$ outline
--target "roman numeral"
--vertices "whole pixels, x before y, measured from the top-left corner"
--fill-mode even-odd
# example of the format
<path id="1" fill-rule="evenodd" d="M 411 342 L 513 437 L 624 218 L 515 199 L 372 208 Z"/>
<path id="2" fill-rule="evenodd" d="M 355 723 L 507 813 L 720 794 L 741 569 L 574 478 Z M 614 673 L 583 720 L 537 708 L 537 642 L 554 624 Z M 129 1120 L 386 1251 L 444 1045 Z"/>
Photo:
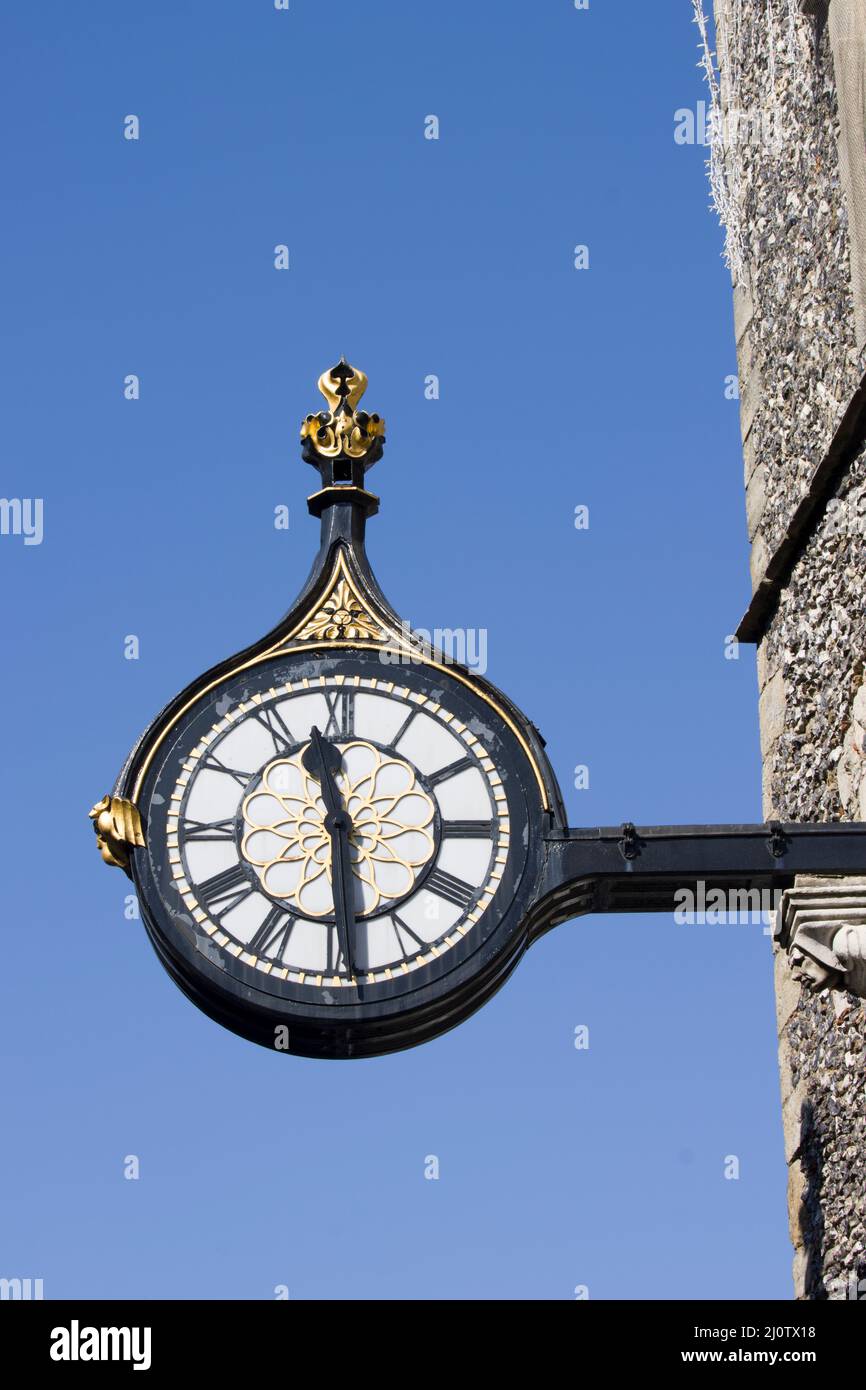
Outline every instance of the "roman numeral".
<path id="1" fill-rule="evenodd" d="M 492 820 L 453 820 L 443 822 L 442 830 L 444 835 L 460 838 L 492 838 L 494 824 Z"/>
<path id="2" fill-rule="evenodd" d="M 184 819 L 180 827 L 180 834 L 185 842 L 194 841 L 224 841 L 233 839 L 234 831 L 234 823 L 232 819 L 228 819 L 212 822 L 206 822 Z"/>
<path id="3" fill-rule="evenodd" d="M 272 738 L 276 754 L 284 753 L 294 746 L 295 741 L 288 727 L 275 707 L 269 705 L 259 708 L 253 717 L 265 727 Z"/>
<path id="4" fill-rule="evenodd" d="M 246 876 L 242 865 L 238 863 L 220 872 L 196 886 L 196 894 L 214 916 L 220 917 L 235 907 L 255 891 Z"/>
<path id="5" fill-rule="evenodd" d="M 413 947 L 406 948 L 400 932 L 405 932 L 416 945 L 418 949 L 423 950 L 427 948 L 427 944 L 419 937 L 414 932 L 408 925 L 397 913 L 393 911 L 391 918 L 400 951 L 407 958 L 418 953 Z"/>
<path id="6" fill-rule="evenodd" d="M 412 708 L 409 712 L 403 723 L 391 741 L 393 747 L 396 747 L 407 731 L 412 722 L 416 716 L 419 710 Z"/>
<path id="7" fill-rule="evenodd" d="M 339 691 L 324 691 L 329 717 L 324 733 L 325 738 L 354 738 L 355 712 L 355 690 L 343 687 Z"/>
<path id="8" fill-rule="evenodd" d="M 214 754 L 210 753 L 203 758 L 201 764 L 202 769 L 214 771 L 234 778 L 244 788 L 252 775 L 252 772 L 244 772 L 230 767 L 225 764 Z"/>
<path id="9" fill-rule="evenodd" d="M 295 918 L 278 906 L 273 906 L 249 943 L 249 951 L 261 955 L 270 955 L 281 961 L 295 923 Z"/>
<path id="10" fill-rule="evenodd" d="M 434 786 L 474 766 L 474 762 L 471 757 L 465 756 L 427 776 L 428 785 Z"/>
<path id="11" fill-rule="evenodd" d="M 469 906 L 476 894 L 477 890 L 459 878 L 435 867 L 424 881 L 423 886 L 431 892 L 455 905 L 464 909 Z"/>
<path id="12" fill-rule="evenodd" d="M 327 926 L 326 931 L 326 960 L 325 971 L 327 975 L 341 973 L 352 974 L 349 965 L 339 947 L 339 940 L 337 931 L 335 926 Z"/>

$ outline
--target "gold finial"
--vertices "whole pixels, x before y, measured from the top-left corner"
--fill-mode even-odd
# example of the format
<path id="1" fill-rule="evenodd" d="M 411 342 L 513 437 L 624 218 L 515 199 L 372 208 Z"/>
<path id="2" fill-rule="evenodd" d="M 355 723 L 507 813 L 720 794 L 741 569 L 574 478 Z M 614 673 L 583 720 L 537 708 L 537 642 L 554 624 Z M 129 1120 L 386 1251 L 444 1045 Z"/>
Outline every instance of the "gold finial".
<path id="1" fill-rule="evenodd" d="M 373 463 L 380 457 L 384 440 L 385 423 L 379 415 L 355 410 L 367 387 L 367 375 L 348 364 L 343 356 L 338 364 L 321 375 L 318 381 L 318 387 L 330 409 L 306 416 L 301 427 L 301 438 L 305 445 L 305 457 L 308 450 L 325 459 L 345 458 Z"/>
<path id="2" fill-rule="evenodd" d="M 106 864 L 129 871 L 129 846 L 144 846 L 145 842 L 140 815 L 136 806 L 131 801 L 106 795 L 89 811 L 89 816 L 94 822 L 98 848 Z"/>

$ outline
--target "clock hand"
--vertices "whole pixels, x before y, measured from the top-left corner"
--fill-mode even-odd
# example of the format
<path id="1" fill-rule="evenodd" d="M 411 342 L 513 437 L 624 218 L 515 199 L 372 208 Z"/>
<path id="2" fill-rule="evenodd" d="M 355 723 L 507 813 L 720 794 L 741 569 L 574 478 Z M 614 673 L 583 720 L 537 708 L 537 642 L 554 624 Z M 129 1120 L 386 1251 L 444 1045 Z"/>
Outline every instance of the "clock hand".
<path id="1" fill-rule="evenodd" d="M 343 809 L 340 794 L 333 775 L 339 770 L 342 764 L 342 757 L 338 748 L 323 736 L 315 725 L 311 731 L 311 739 L 302 756 L 302 762 L 306 770 L 319 781 L 328 816 L 338 816 Z"/>
<path id="2" fill-rule="evenodd" d="M 351 865 L 349 833 L 350 821 L 345 813 L 333 818 L 331 833 L 332 865 L 332 882 L 340 943 L 350 977 L 356 973 L 350 945 L 355 931 L 354 898 L 354 877 Z"/>
<path id="3" fill-rule="evenodd" d="M 321 735 L 317 726 L 311 729 L 311 740 L 302 757 L 303 766 L 319 781 L 327 813 L 325 824 L 330 836 L 332 858 L 331 871 L 336 921 L 339 944 L 349 975 L 353 976 L 355 972 L 351 949 L 351 941 L 355 931 L 354 898 L 354 877 L 352 872 L 350 846 L 351 818 L 343 803 L 334 775 L 343 763 L 339 748 Z"/>

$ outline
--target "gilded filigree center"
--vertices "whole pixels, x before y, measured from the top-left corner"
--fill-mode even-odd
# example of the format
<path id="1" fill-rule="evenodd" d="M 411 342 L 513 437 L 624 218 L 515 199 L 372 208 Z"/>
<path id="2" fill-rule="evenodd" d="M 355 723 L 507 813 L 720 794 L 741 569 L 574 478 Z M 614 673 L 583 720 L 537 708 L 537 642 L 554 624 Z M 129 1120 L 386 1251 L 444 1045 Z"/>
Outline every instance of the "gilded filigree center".
<path id="1" fill-rule="evenodd" d="M 383 753 L 369 743 L 359 740 L 340 745 L 344 763 L 336 778 L 352 827 L 349 838 L 352 871 L 358 881 L 362 915 L 373 913 L 411 892 L 420 870 L 434 856 L 434 802 L 418 784 L 413 768 L 402 759 Z M 242 810 L 245 829 L 241 853 L 256 870 L 267 893 L 284 900 L 300 914 L 313 919 L 333 913 L 331 838 L 325 823 L 327 813 L 318 781 L 305 769 L 301 751 L 291 757 L 278 759 L 267 766 L 258 789 L 245 798 Z"/>

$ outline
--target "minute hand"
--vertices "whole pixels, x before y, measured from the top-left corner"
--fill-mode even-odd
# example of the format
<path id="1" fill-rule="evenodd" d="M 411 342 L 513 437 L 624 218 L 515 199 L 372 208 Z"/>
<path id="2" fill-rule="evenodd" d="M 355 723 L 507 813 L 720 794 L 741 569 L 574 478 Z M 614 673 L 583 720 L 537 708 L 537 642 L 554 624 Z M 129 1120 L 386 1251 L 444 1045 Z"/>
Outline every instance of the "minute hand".
<path id="1" fill-rule="evenodd" d="M 354 888 L 350 852 L 351 818 L 343 804 L 334 776 L 342 761 L 339 749 L 322 735 L 315 725 L 311 731 L 311 741 L 302 759 L 305 766 L 319 781 L 327 813 L 326 824 L 331 840 L 331 872 L 337 930 L 340 949 L 350 976 L 354 975 L 351 942 L 355 927 L 354 904 Z"/>
<path id="2" fill-rule="evenodd" d="M 342 927 L 341 947 L 350 977 L 354 977 L 355 969 L 352 953 L 352 941 L 355 929 L 353 898 L 354 893 L 353 874 L 351 866 L 349 831 L 351 822 L 346 814 L 342 813 L 334 818 L 331 830 L 332 874 L 338 930 Z"/>

